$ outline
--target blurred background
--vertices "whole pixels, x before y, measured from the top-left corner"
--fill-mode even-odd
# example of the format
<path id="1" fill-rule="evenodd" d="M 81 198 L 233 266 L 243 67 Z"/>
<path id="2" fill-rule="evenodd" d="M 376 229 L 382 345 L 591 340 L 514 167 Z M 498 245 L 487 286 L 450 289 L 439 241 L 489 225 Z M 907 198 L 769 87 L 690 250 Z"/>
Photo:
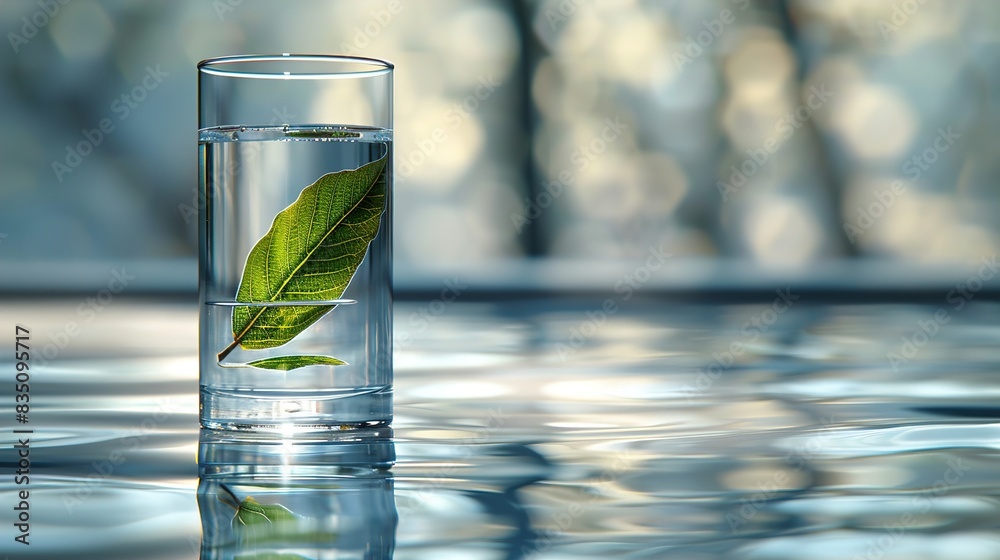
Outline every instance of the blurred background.
<path id="1" fill-rule="evenodd" d="M 34 505 L 38 558 L 176 558 L 198 547 L 195 470 L 197 399 L 197 62 L 208 57 L 254 53 L 341 53 L 383 58 L 395 62 L 395 435 L 398 447 L 394 486 L 363 486 L 347 512 L 396 538 L 400 558 L 858 558 L 997 558 L 1000 482 L 997 466 L 1000 314 L 1000 0 L 0 0 L 0 324 L 32 329 Z M 274 123 L 295 119 L 295 108 L 277 105 Z M 815 294 L 857 290 L 828 306 Z M 90 499 L 73 512 L 66 498 L 83 494 Z M 123 283 L 134 300 L 110 303 Z M 0 405 L 13 420 L 14 398 Z"/>
<path id="2" fill-rule="evenodd" d="M 343 53 L 385 58 L 395 63 L 396 279 L 402 286 L 440 283 L 441 275 L 457 271 L 470 281 L 490 285 L 610 285 L 652 254 L 670 254 L 670 264 L 654 281 L 669 286 L 770 284 L 780 281 L 859 287 L 935 284 L 965 277 L 998 252 L 1000 144 L 995 141 L 1000 60 L 1000 3 L 989 0 L 451 0 L 289 1 L 243 0 L 7 0 L 0 4 L 0 28 L 7 39 L 0 52 L 0 287 L 8 289 L 68 289 L 106 283 L 108 266 L 128 265 L 146 290 L 196 290 L 196 62 L 212 56 L 252 53 Z"/>

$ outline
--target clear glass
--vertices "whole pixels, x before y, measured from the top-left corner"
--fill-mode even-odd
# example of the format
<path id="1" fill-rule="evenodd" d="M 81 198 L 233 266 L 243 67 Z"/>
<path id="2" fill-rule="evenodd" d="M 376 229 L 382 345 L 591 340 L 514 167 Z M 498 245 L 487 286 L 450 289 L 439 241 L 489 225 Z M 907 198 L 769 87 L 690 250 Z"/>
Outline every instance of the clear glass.
<path id="1" fill-rule="evenodd" d="M 383 61 L 351 57 L 284 55 L 217 58 L 199 63 L 200 291 L 200 419 L 205 428 L 283 433 L 342 430 L 388 425 L 392 416 L 391 292 L 392 224 L 392 65 Z"/>

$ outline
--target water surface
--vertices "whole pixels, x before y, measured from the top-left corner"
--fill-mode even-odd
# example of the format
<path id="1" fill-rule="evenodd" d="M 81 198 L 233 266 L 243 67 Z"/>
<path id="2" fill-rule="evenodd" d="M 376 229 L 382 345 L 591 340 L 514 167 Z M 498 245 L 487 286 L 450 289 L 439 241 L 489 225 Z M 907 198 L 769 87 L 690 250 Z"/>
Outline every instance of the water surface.
<path id="1" fill-rule="evenodd" d="M 368 518 L 365 531 L 354 530 L 314 557 L 398 558 L 514 559 L 519 558 L 590 559 L 1000 558 L 1000 412 L 996 341 L 1000 336 L 997 304 L 974 302 L 961 310 L 946 308 L 948 320 L 929 333 L 938 305 L 828 305 L 800 301 L 778 313 L 772 301 L 734 305 L 651 305 L 624 309 L 597 322 L 600 301 L 453 302 L 429 324 L 408 321 L 424 303 L 397 304 L 396 403 L 391 472 L 335 467 L 284 481 L 307 494 L 311 484 L 332 496 L 316 510 L 301 500 L 296 507 L 339 523 Z M 195 559 L 201 554 L 202 520 L 198 507 L 197 314 L 195 306 L 121 300 L 112 303 L 46 365 L 32 370 L 30 546 L 16 545 L 8 512 L 0 553 L 15 558 Z M 75 314 L 76 300 L 4 304 L 0 322 L 28 325 L 40 347 Z M 2 510 L 13 508 L 13 477 L 4 476 Z M 12 473 L 14 436 L 8 430 L 3 470 Z M 340 475 L 337 489 L 315 480 Z M 0 414 L 13 419 L 11 398 Z"/>

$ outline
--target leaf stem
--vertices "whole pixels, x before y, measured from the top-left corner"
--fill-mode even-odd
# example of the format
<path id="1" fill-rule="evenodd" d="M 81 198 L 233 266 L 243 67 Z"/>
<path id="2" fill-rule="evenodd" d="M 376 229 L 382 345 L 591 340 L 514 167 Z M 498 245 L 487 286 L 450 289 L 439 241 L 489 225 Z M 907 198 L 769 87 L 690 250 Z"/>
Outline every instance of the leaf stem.
<path id="1" fill-rule="evenodd" d="M 228 345 L 225 349 L 218 354 L 218 361 L 221 363 L 239 344 L 239 340 L 235 340 Z"/>
<path id="2" fill-rule="evenodd" d="M 224 491 L 223 495 L 218 496 L 218 499 L 225 504 L 238 510 L 239 509 L 240 501 L 234 492 L 229 488 L 227 484 L 223 483 L 219 487 Z M 228 496 L 229 500 L 226 499 Z"/>
<path id="3" fill-rule="evenodd" d="M 228 345 L 223 351 L 218 354 L 218 362 L 222 362 L 241 342 L 247 334 L 250 329 L 261 315 L 263 314 L 266 309 L 261 309 L 256 316 L 251 319 L 249 323 L 239 335 L 235 336 L 233 342 Z"/>

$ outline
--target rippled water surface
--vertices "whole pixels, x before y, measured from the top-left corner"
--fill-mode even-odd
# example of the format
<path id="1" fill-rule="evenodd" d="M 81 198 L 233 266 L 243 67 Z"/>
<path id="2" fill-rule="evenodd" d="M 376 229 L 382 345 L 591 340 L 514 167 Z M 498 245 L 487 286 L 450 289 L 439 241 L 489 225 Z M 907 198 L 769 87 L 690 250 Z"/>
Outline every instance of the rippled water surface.
<path id="1" fill-rule="evenodd" d="M 195 306 L 115 300 L 47 361 L 31 370 L 30 547 L 14 543 L 15 467 L 13 432 L 5 431 L 0 554 L 15 558 L 346 558 L 451 559 L 583 558 L 682 559 L 1000 558 L 1000 378 L 997 374 L 998 305 L 975 302 L 960 309 L 930 305 L 828 305 L 797 301 L 788 309 L 771 301 L 733 305 L 638 304 L 604 317 L 597 301 L 453 303 L 431 321 L 413 320 L 423 304 L 397 304 L 396 411 L 392 437 L 329 445 L 273 443 L 232 452 L 202 435 L 201 457 L 218 467 L 199 484 L 197 410 L 197 320 Z M 74 301 L 4 303 L 0 316 L 4 331 L 16 323 L 30 327 L 38 354 L 69 321 L 81 322 Z M 268 539 L 231 524 L 239 501 L 247 497 L 288 508 L 297 522 L 295 532 Z M 6 426 L 15 423 L 11 389 L 0 410 Z M 392 470 L 377 468 L 395 455 Z"/>

